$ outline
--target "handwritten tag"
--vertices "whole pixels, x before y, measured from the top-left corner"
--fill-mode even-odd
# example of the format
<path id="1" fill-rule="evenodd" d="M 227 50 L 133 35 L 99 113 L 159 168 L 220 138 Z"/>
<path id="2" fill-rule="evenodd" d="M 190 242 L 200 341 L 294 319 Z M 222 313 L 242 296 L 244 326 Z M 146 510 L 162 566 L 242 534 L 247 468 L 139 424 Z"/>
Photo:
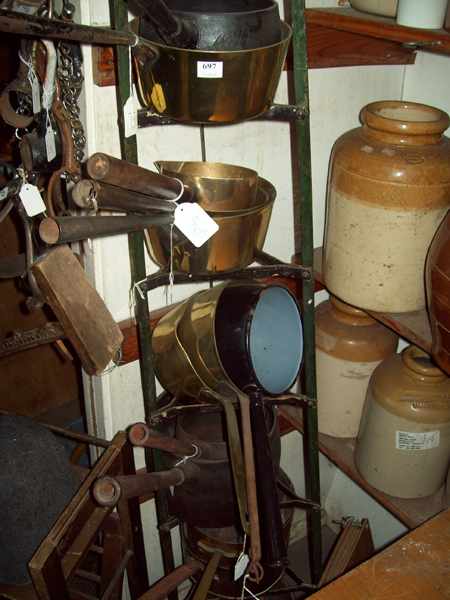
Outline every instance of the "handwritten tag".
<path id="1" fill-rule="evenodd" d="M 29 217 L 35 216 L 46 211 L 46 207 L 39 191 L 37 187 L 28 183 L 23 185 L 20 191 L 19 195 L 26 212 Z"/>
<path id="2" fill-rule="evenodd" d="M 215 221 L 196 203 L 184 203 L 176 207 L 175 214 L 175 218 L 174 223 L 177 227 L 196 247 L 200 247 L 218 231 L 219 227 Z"/>
<path id="3" fill-rule="evenodd" d="M 125 136 L 127 138 L 136 135 L 138 129 L 137 114 L 137 110 L 134 101 L 134 97 L 131 95 L 126 102 L 123 109 L 124 120 Z"/>
<path id="4" fill-rule="evenodd" d="M 206 61 L 197 61 L 197 78 L 223 78 L 223 62 L 221 61 L 212 62 Z"/>
<path id="5" fill-rule="evenodd" d="M 47 159 L 49 163 L 53 161 L 56 156 L 55 133 L 51 127 L 47 127 L 45 136 L 45 140 Z"/>
<path id="6" fill-rule="evenodd" d="M 235 565 L 234 572 L 234 581 L 236 581 L 242 577 L 246 571 L 247 568 L 250 561 L 250 560 L 247 554 L 243 553 L 241 553 Z"/>

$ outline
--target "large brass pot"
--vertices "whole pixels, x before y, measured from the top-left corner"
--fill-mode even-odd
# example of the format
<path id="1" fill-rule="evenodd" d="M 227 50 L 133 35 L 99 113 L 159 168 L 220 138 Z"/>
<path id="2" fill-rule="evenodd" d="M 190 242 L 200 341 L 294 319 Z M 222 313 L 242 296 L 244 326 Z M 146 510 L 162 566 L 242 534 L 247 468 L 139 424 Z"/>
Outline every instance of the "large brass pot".
<path id="1" fill-rule="evenodd" d="M 282 34 L 280 42 L 267 46 L 248 50 L 230 51 L 215 51 L 182 49 L 147 40 L 150 50 L 144 46 L 136 48 L 133 53 L 137 76 L 138 90 L 141 103 L 161 114 L 181 122 L 194 123 L 224 123 L 237 122 L 254 117 L 266 111 L 272 103 L 278 84 L 292 32 L 290 26 L 282 22 Z M 152 50 L 157 55 L 156 59 L 150 55 Z"/>
<path id="2" fill-rule="evenodd" d="M 160 319 L 153 335 L 152 342 L 155 358 L 155 370 L 158 378 L 164 387 L 175 396 L 183 396 L 196 397 L 201 388 L 208 387 L 194 367 L 190 358 L 180 340 L 178 332 L 179 323 L 186 309 L 186 303 L 181 303 Z"/>
<path id="3" fill-rule="evenodd" d="M 263 247 L 269 224 L 276 193 L 274 186 L 264 179 L 259 178 L 256 206 L 247 210 L 221 213 L 211 213 L 210 215 L 219 226 L 219 231 L 201 247 L 197 248 L 183 236 L 178 237 L 174 229 L 172 265 L 175 270 L 192 273 L 209 272 L 222 272 L 238 268 L 244 268 L 254 261 L 255 252 Z M 151 226 L 145 233 L 147 248 L 152 259 L 158 266 L 167 268 L 170 264 L 171 234 L 169 228 L 162 226 Z"/>
<path id="4" fill-rule="evenodd" d="M 254 170 L 239 166 L 220 163 L 196 161 L 158 161 L 154 163 L 160 174 L 181 180 L 192 192 L 195 201 L 208 211 L 223 212 L 248 209 L 254 206 L 257 201 L 258 175 Z"/>

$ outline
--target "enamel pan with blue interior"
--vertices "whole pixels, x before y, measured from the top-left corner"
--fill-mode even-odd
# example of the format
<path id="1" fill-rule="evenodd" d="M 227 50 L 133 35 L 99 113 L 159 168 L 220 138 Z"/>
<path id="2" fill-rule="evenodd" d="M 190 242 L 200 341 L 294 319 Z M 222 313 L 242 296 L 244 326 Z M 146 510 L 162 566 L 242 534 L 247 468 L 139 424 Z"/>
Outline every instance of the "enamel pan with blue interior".
<path id="1" fill-rule="evenodd" d="M 300 310 L 294 297 L 286 288 L 276 285 L 263 286 L 245 285 L 233 285 L 225 287 L 219 298 L 215 318 L 215 330 L 216 346 L 222 365 L 228 376 L 239 389 L 243 390 L 250 385 L 255 385 L 268 394 L 275 395 L 284 393 L 295 383 L 300 369 L 303 353 L 303 334 Z"/>

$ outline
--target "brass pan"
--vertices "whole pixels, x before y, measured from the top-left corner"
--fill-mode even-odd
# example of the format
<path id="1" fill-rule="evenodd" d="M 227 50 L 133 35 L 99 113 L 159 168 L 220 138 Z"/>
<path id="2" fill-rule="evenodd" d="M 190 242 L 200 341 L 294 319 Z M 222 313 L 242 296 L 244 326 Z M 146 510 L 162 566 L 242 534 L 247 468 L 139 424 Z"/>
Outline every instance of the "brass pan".
<path id="1" fill-rule="evenodd" d="M 189 188 L 195 201 L 206 210 L 210 212 L 224 212 L 247 209 L 253 207 L 257 201 L 258 175 L 254 170 L 239 166 L 221 163 L 194 161 L 158 161 L 154 163 L 160 174 L 178 179 Z"/>
<path id="2" fill-rule="evenodd" d="M 186 301 L 174 308 L 159 321 L 153 333 L 152 344 L 155 360 L 154 364 L 156 374 L 163 387 L 176 397 L 184 395 L 195 398 L 201 389 L 207 386 L 195 369 L 188 354 L 185 350 L 178 336 L 178 326 L 186 308 Z"/>
<path id="3" fill-rule="evenodd" d="M 224 383 L 238 394 L 248 385 L 257 385 L 267 393 L 275 395 L 283 393 L 293 385 L 301 365 L 303 350 L 303 338 L 300 311 L 293 295 L 282 286 L 249 282 L 226 282 L 209 289 L 198 292 L 166 315 L 156 326 L 153 337 L 153 347 L 156 373 L 162 385 L 174 394 L 183 393 L 195 398 L 203 388 L 217 389 L 219 384 Z"/>
<path id="4" fill-rule="evenodd" d="M 182 49 L 147 40 L 149 48 L 137 46 L 133 53 L 137 76 L 137 86 L 141 103 L 161 114 L 181 122 L 192 123 L 226 123 L 237 122 L 254 117 L 266 111 L 272 104 L 286 56 L 292 32 L 291 27 L 282 21 L 281 26 L 282 32 L 281 41 L 271 45 L 247 50 L 229 51 L 215 51 Z"/>
<path id="5" fill-rule="evenodd" d="M 254 262 L 255 252 L 262 249 L 265 240 L 276 195 L 275 187 L 266 180 L 259 177 L 257 197 L 257 206 L 246 210 L 221 213 L 209 213 L 219 226 L 219 231 L 201 247 L 197 248 L 183 236 L 177 239 L 174 234 L 173 247 L 173 269 L 180 271 L 193 273 L 206 272 L 222 272 L 238 268 L 243 268 Z M 163 226 L 150 226 L 145 233 L 146 245 L 151 258 L 160 267 L 167 268 L 170 263 L 170 251 L 171 247 L 170 228 Z"/>

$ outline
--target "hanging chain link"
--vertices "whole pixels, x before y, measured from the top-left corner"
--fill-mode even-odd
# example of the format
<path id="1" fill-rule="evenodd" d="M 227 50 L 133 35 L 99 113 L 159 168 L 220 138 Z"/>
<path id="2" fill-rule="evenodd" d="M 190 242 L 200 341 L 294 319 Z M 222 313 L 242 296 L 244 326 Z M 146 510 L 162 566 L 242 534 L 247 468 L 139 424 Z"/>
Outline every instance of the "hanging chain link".
<path id="1" fill-rule="evenodd" d="M 81 93 L 84 80 L 82 69 L 82 62 L 81 57 L 78 53 L 78 49 L 71 44 L 61 42 L 58 46 L 58 68 L 57 73 L 60 86 L 61 101 L 67 113 L 72 133 L 76 162 L 81 163 L 83 159 L 86 140 L 84 129 L 80 117 L 80 108 L 78 102 Z"/>
<path id="2" fill-rule="evenodd" d="M 57 75 L 60 86 L 61 101 L 67 113 L 72 133 L 72 137 L 74 148 L 75 160 L 79 163 L 83 161 L 86 139 L 83 125 L 80 119 L 80 108 L 78 102 L 84 81 L 81 52 L 79 46 L 70 43 L 60 42 L 58 45 L 58 64 Z M 73 21 L 75 6 L 68 0 L 63 0 L 62 12 L 60 18 L 67 21 Z"/>

